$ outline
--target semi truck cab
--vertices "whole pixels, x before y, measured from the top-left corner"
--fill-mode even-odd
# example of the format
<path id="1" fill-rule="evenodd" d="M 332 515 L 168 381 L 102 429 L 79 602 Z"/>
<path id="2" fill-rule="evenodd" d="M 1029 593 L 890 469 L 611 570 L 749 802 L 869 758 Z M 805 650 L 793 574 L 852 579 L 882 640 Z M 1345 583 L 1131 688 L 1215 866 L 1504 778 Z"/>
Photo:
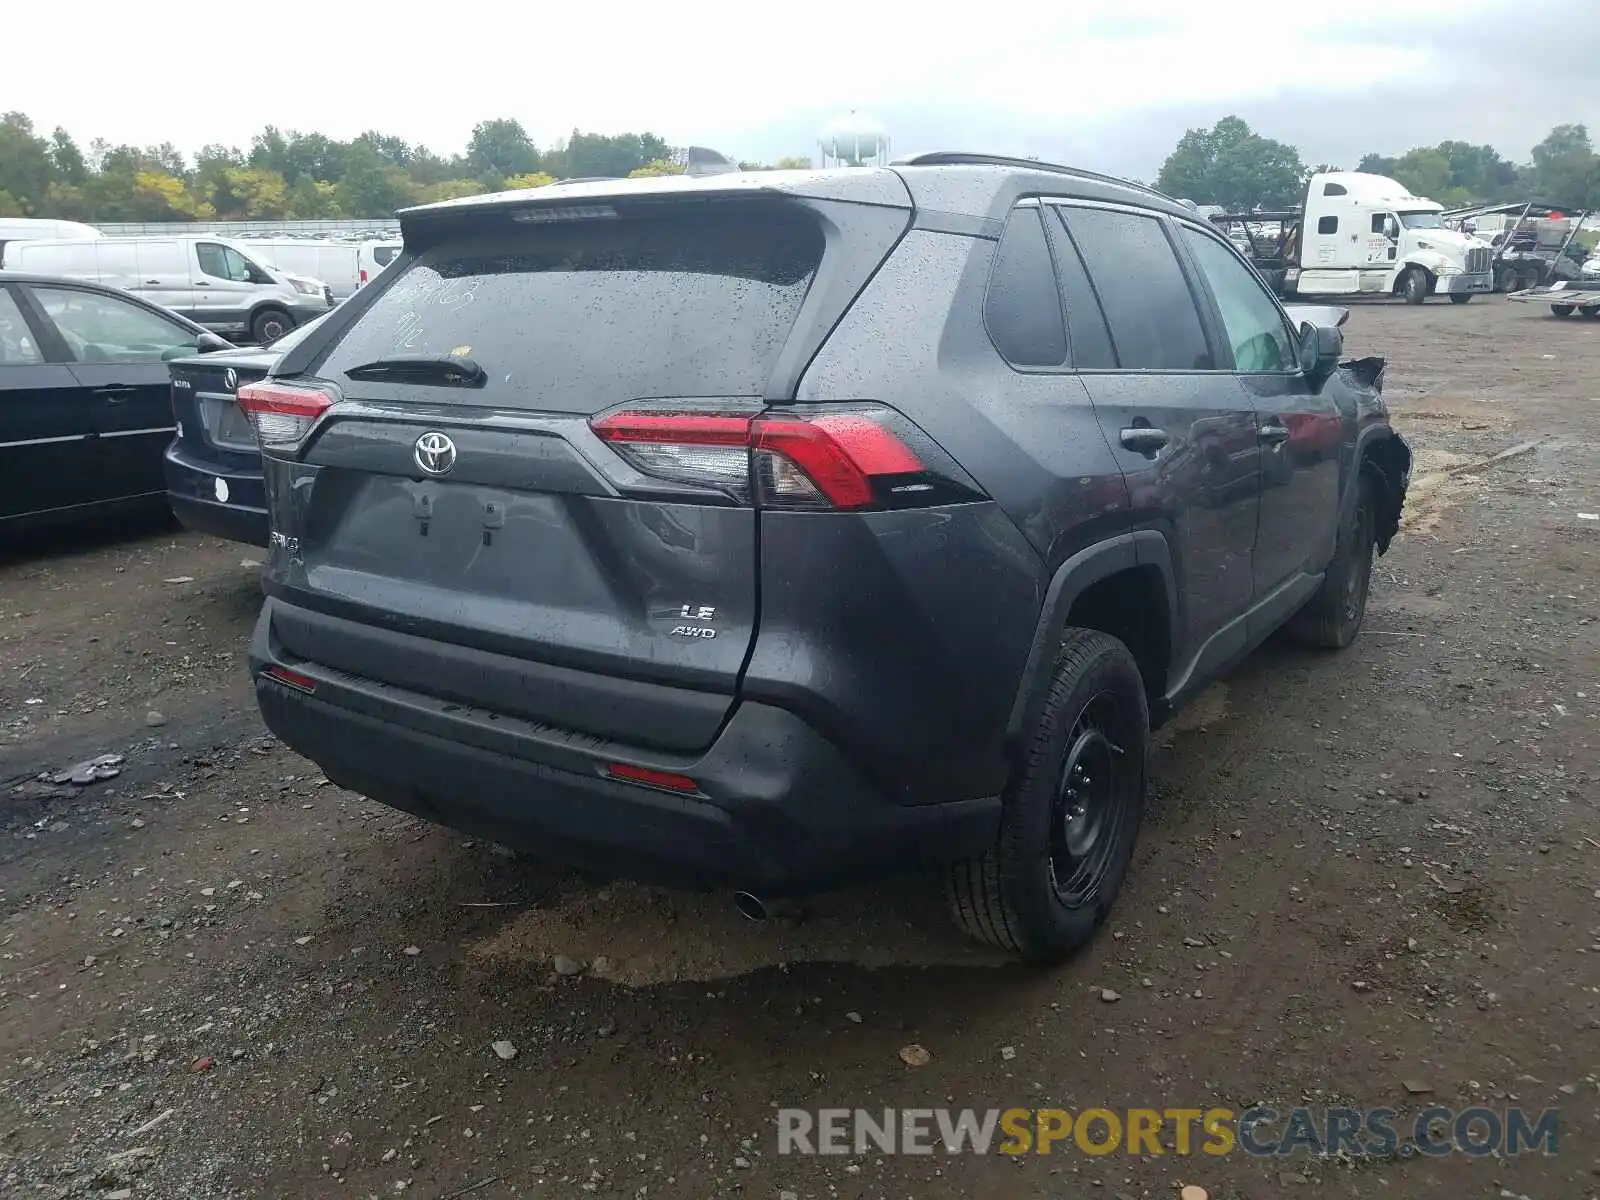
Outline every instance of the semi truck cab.
<path id="1" fill-rule="evenodd" d="M 1311 176 L 1303 212 L 1298 263 L 1291 263 L 1283 278 L 1286 294 L 1307 295 L 1396 294 L 1417 305 L 1433 294 L 1447 294 L 1453 302 L 1464 303 L 1474 295 L 1493 292 L 1492 247 L 1475 236 L 1445 227 L 1442 204 L 1410 194 L 1403 184 L 1387 177 L 1359 172 L 1321 172 Z"/>

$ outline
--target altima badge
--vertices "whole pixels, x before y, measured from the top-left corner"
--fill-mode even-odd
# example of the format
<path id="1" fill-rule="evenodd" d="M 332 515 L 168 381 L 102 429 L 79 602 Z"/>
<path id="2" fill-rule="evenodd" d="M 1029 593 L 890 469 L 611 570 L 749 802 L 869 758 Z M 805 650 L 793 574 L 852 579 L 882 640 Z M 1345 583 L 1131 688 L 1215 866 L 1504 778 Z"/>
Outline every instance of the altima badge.
<path id="1" fill-rule="evenodd" d="M 455 466 L 457 451 L 454 442 L 442 432 L 430 431 L 420 436 L 415 443 L 414 459 L 419 469 L 430 476 L 441 476 L 448 473 Z"/>

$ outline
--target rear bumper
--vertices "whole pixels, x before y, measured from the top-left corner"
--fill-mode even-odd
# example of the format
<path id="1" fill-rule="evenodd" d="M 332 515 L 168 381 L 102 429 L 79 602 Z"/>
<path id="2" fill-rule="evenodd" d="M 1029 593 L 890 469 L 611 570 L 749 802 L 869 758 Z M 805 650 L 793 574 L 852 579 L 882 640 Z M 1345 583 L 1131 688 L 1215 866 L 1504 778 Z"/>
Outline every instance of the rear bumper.
<path id="1" fill-rule="evenodd" d="M 179 440 L 174 440 L 164 454 L 164 470 L 169 502 L 174 513 L 186 528 L 213 536 L 263 547 L 268 543 L 269 523 L 265 500 L 264 483 L 259 468 L 253 472 L 227 468 L 201 459 L 189 453 Z"/>
<path id="2" fill-rule="evenodd" d="M 785 708 L 748 702 L 739 704 L 709 749 L 691 756 L 667 755 L 573 734 L 284 658 L 270 631 L 277 600 L 268 599 L 251 640 L 250 669 L 267 726 L 289 746 L 317 763 L 334 783 L 420 817 L 566 863 L 609 874 L 678 886 L 750 888 L 771 895 L 798 894 L 980 853 L 998 834 L 999 801 L 993 798 L 927 805 L 895 805 L 832 743 Z M 614 781 L 605 775 L 606 764 L 618 762 L 686 775 L 700 786 L 696 795 Z M 312 695 L 262 676 L 275 663 L 316 681 Z"/>

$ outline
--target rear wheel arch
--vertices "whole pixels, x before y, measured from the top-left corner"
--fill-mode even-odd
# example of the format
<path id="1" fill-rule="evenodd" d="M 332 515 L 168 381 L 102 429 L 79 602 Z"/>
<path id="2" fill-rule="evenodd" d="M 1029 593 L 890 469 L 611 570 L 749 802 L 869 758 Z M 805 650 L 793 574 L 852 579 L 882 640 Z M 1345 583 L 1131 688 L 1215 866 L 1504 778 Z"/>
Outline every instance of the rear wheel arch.
<path id="1" fill-rule="evenodd" d="M 1177 633 L 1180 611 L 1172 553 L 1166 537 L 1158 530 L 1145 529 L 1117 535 L 1083 549 L 1063 562 L 1052 575 L 1007 726 L 1007 745 L 1015 751 L 1024 745 L 1036 724 L 1048 692 L 1057 649 L 1068 629 L 1091 629 L 1106 633 L 1123 642 L 1136 660 L 1152 703 L 1165 693 L 1169 666 L 1178 642 Z"/>

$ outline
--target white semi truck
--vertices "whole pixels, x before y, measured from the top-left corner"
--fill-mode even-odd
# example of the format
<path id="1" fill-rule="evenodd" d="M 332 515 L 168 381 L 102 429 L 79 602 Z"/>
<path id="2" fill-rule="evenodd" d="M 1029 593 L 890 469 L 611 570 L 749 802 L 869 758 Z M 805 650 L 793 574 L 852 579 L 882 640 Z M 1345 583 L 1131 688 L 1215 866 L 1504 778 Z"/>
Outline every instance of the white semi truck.
<path id="1" fill-rule="evenodd" d="M 1246 245 L 1260 272 L 1286 297 L 1398 295 L 1411 304 L 1420 304 L 1433 294 L 1446 295 L 1456 304 L 1493 291 L 1492 246 L 1473 235 L 1445 227 L 1442 204 L 1412 194 L 1395 179 L 1361 172 L 1321 172 L 1311 175 L 1301 211 L 1232 213 L 1212 218 L 1234 241 Z"/>

